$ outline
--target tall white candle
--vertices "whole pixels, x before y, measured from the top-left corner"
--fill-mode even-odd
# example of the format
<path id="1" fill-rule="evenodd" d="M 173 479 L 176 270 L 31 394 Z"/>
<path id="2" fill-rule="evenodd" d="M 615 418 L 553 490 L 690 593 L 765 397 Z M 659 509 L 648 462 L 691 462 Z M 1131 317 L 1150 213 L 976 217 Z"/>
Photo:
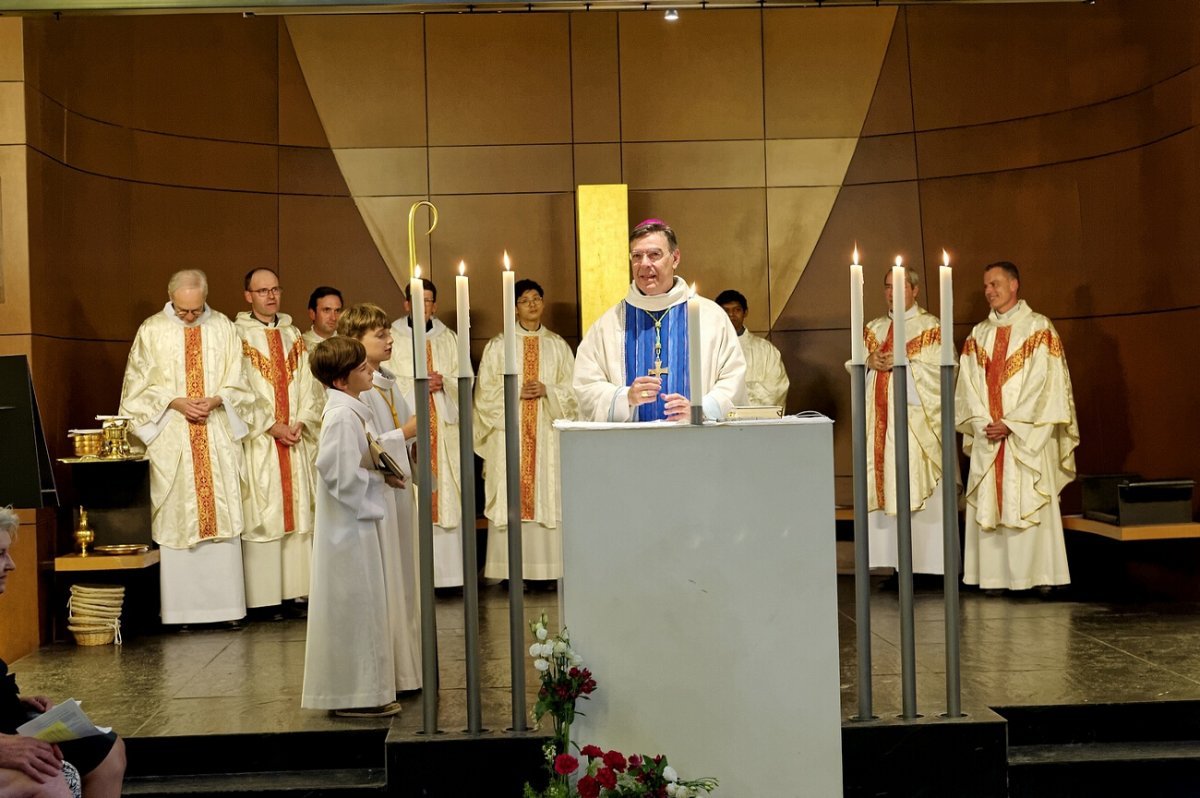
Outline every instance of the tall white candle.
<path id="1" fill-rule="evenodd" d="M 701 381 L 701 336 L 700 305 L 694 282 L 687 304 L 688 335 L 689 401 L 693 407 L 702 407 L 703 395 Z"/>
<path id="2" fill-rule="evenodd" d="M 851 310 L 850 332 L 851 340 L 851 364 L 856 365 L 866 364 L 866 350 L 863 336 L 864 324 L 863 299 L 863 270 L 859 262 L 859 253 L 855 244 L 853 255 L 853 259 L 850 269 L 850 288 Z"/>
<path id="3" fill-rule="evenodd" d="M 465 274 L 465 262 L 460 260 L 459 269 L 459 274 L 456 279 L 457 336 L 458 340 L 458 373 L 460 377 L 473 377 L 470 349 L 470 307 L 468 279 Z"/>
<path id="4" fill-rule="evenodd" d="M 514 281 L 514 274 L 511 270 L 511 263 L 507 252 L 505 251 L 503 257 L 504 264 L 502 302 L 503 300 L 504 368 L 504 374 L 517 374 L 516 335 L 515 327 L 516 323 L 516 313 Z"/>
<path id="5" fill-rule="evenodd" d="M 905 323 L 906 308 L 905 303 L 905 292 L 906 275 L 901 256 L 896 256 L 892 277 L 893 299 L 893 366 L 907 366 Z"/>
<path id="6" fill-rule="evenodd" d="M 941 365 L 955 365 L 955 354 L 953 324 L 953 303 L 952 270 L 949 264 L 949 257 L 947 252 L 943 249 L 943 265 L 939 268 L 940 285 L 941 360 Z"/>
<path id="7" fill-rule="evenodd" d="M 417 380 L 428 378 L 428 372 L 426 356 L 426 326 L 424 300 L 425 295 L 420 266 L 416 264 L 413 274 L 413 278 L 410 284 L 412 330 L 413 336 L 414 376 Z"/>

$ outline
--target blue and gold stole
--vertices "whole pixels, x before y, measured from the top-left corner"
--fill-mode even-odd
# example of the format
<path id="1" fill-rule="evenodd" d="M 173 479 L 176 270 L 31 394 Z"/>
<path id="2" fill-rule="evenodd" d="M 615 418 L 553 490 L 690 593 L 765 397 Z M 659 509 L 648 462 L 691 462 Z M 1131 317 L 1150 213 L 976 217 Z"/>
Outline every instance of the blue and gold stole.
<path id="1" fill-rule="evenodd" d="M 660 334 L 662 347 L 661 356 L 663 368 L 668 372 L 661 376 L 662 386 L 659 397 L 653 401 L 634 408 L 633 421 L 662 420 L 666 418 L 661 394 L 675 393 L 690 396 L 687 302 L 681 302 L 663 311 L 650 312 L 625 302 L 625 366 L 626 384 L 630 385 L 637 376 L 646 375 L 655 365 L 655 320 L 663 314 Z"/>

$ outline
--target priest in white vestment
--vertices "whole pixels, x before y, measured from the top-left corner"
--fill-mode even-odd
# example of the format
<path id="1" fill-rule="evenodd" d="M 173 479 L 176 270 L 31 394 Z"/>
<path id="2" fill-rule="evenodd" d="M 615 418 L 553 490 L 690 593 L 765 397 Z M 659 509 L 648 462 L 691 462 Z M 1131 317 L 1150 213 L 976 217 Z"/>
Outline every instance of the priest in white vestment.
<path id="1" fill-rule="evenodd" d="M 343 298 L 339 289 L 329 286 L 319 286 L 311 292 L 308 303 L 308 314 L 311 324 L 310 329 L 303 334 L 303 340 L 309 353 L 322 341 L 335 335 L 339 318 L 343 308 Z"/>
<path id="2" fill-rule="evenodd" d="M 346 309 L 339 319 L 338 334 L 360 341 L 364 346 L 368 363 L 373 370 L 372 389 L 361 393 L 359 398 L 367 405 L 371 414 L 366 427 L 392 456 L 406 476 L 403 485 L 384 493 L 385 518 L 380 527 L 388 623 L 392 643 L 397 691 L 418 690 L 422 687 L 418 550 L 414 509 L 414 490 L 408 446 L 415 440 L 416 419 L 394 376 L 384 365 L 392 356 L 393 340 L 389 318 L 380 306 L 363 302 Z"/>
<path id="3" fill-rule="evenodd" d="M 435 317 L 437 306 L 437 291 L 432 281 L 423 278 L 426 325 L 426 361 L 429 375 L 432 470 L 433 477 L 431 513 L 433 520 L 435 588 L 463 586 L 458 407 L 458 347 L 456 334 Z M 385 368 L 396 377 L 396 383 L 411 407 L 415 407 L 414 400 L 413 339 L 411 325 L 411 289 L 406 285 L 405 316 L 393 322 L 393 353 Z M 467 519 L 467 523 L 473 524 L 475 519 Z"/>
<path id="4" fill-rule="evenodd" d="M 941 498 L 940 383 L 940 358 L 941 330 L 938 318 L 918 306 L 919 274 L 907 268 L 904 284 L 906 353 L 908 360 L 908 451 L 913 573 L 936 574 L 944 573 L 943 514 Z M 898 568 L 898 557 L 893 376 L 894 343 L 891 312 L 868 323 L 864 331 L 868 367 L 866 383 L 867 479 L 870 567 Z M 893 306 L 892 269 L 885 273 L 885 295 L 888 309 Z"/>
<path id="5" fill-rule="evenodd" d="M 311 357 L 311 370 L 328 390 L 318 449 L 313 565 L 301 706 L 310 709 L 326 709 L 347 717 L 385 717 L 401 711 L 395 700 L 397 690 L 386 590 L 385 560 L 380 540 L 393 531 L 383 529 L 387 515 L 385 496 L 390 489 L 369 455 L 367 433 L 372 413 L 359 396 L 372 389 L 372 371 L 362 344 L 353 338 L 339 336 L 318 344 Z"/>
<path id="6" fill-rule="evenodd" d="M 1061 339 L 1049 318 L 1033 311 L 1019 298 L 1020 276 L 1017 267 L 1007 261 L 989 265 L 984 272 L 984 293 L 991 310 L 987 319 L 975 326 L 963 347 L 956 396 L 956 423 L 971 465 L 966 488 L 967 505 L 964 556 L 964 582 L 993 590 L 1047 589 L 1070 582 L 1059 503 L 1059 492 L 1076 477 L 1075 454 L 1079 438 L 1071 381 Z"/>
<path id="7" fill-rule="evenodd" d="M 675 273 L 682 258 L 674 231 L 659 219 L 649 219 L 636 226 L 630 235 L 630 259 L 634 278 L 625 299 L 603 314 L 584 335 L 577 353 L 573 382 L 582 420 L 617 422 L 664 420 L 685 421 L 690 418 L 687 301 L 692 291 Z M 700 324 L 700 395 L 706 419 L 724 419 L 734 405 L 746 403 L 745 360 L 728 316 L 715 302 L 698 296 Z"/>
<path id="8" fill-rule="evenodd" d="M 552 425 L 555 420 L 577 418 L 578 411 L 572 384 L 574 357 L 566 341 L 540 324 L 545 305 L 543 288 L 533 280 L 523 279 L 515 282 L 517 353 L 520 382 L 520 486 L 522 530 L 522 577 L 531 580 L 556 580 L 562 577 L 562 543 L 558 433 Z M 481 358 L 475 400 L 474 449 L 484 460 L 485 514 L 489 522 L 484 577 L 495 579 L 508 579 L 508 514 L 506 468 L 503 335 L 490 339 Z"/>
<path id="9" fill-rule="evenodd" d="M 243 531 L 244 456 L 241 442 L 249 432 L 247 422 L 256 411 L 254 395 L 247 390 L 240 339 L 232 322 L 206 304 L 208 288 L 204 272 L 186 269 L 173 275 L 168 286 L 169 302 L 139 327 L 127 362 L 119 413 L 131 417 L 134 436 L 144 443 L 151 466 L 152 537 L 161 549 L 161 612 L 163 624 L 187 624 L 238 621 L 246 612 L 240 536 Z"/>
<path id="10" fill-rule="evenodd" d="M 246 523 L 242 538 L 247 608 L 273 607 L 308 596 L 312 542 L 313 490 L 317 437 L 326 394 L 309 369 L 307 348 L 290 316 L 279 312 L 280 290 L 278 275 L 269 268 L 258 268 L 247 274 L 243 293 L 252 310 L 239 313 L 234 321 L 241 339 L 248 387 L 256 396 L 259 407 L 244 443 L 249 490 L 245 511 Z"/>
<path id="11" fill-rule="evenodd" d="M 748 304 L 745 296 L 739 291 L 729 289 L 720 293 L 714 300 L 727 314 L 736 333 L 746 361 L 746 384 L 748 403 L 753 406 L 775 406 L 785 408 L 790 381 L 783 365 L 780 351 L 773 344 L 749 331 L 745 326 L 745 320 L 748 313 Z"/>

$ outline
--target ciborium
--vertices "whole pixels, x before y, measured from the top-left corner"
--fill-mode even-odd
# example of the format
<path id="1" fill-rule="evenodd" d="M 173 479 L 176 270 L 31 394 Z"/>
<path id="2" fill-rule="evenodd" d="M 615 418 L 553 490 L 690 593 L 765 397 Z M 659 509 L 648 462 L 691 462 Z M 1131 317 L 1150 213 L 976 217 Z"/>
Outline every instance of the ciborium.
<path id="1" fill-rule="evenodd" d="M 131 448 L 128 441 L 129 423 L 133 421 L 131 417 L 112 415 L 98 415 L 95 419 L 102 422 L 103 441 L 101 447 L 99 457 L 103 459 L 124 459 L 131 456 Z"/>

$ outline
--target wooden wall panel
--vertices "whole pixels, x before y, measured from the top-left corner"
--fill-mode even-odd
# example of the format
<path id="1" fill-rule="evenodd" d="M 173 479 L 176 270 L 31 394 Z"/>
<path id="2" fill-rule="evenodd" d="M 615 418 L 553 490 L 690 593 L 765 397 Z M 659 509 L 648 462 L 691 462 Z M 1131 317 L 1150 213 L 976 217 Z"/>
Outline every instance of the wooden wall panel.
<path id="1" fill-rule="evenodd" d="M 612 12 L 589 12 L 570 14 L 573 141 L 579 142 L 611 142 L 621 138 L 620 88 L 617 40 L 617 14 Z"/>
<path id="2" fill-rule="evenodd" d="M 631 142 L 623 145 L 623 174 L 631 190 L 658 189 L 727 188 L 755 187 L 763 185 L 765 172 L 764 147 L 762 141 L 706 141 L 702 142 Z"/>
<path id="3" fill-rule="evenodd" d="M 571 139 L 571 78 L 569 17 L 563 13 L 506 15 L 441 15 L 425 17 L 428 52 L 429 120 L 429 143 L 435 146 L 569 143 Z"/>
<path id="4" fill-rule="evenodd" d="M 624 141 L 673 141 L 739 139 L 760 139 L 764 136 L 763 81 L 763 45 L 761 16 L 757 11 L 739 10 L 710 13 L 684 10 L 678 22 L 665 21 L 660 13 L 621 12 L 619 18 L 619 40 L 621 83 L 621 130 Z"/>
<path id="5" fill-rule="evenodd" d="M 907 9 L 899 9 L 893 25 L 891 37 L 875 86 L 874 94 L 861 132 L 861 136 L 879 136 L 913 131 L 912 95 L 909 61 Z"/>
<path id="6" fill-rule="evenodd" d="M 26 146 L 13 145 L 0 145 L 0 238 L 0 312 L 0 334 L 29 333 L 30 329 L 28 260 L 30 249 L 27 195 L 28 191 Z"/>

